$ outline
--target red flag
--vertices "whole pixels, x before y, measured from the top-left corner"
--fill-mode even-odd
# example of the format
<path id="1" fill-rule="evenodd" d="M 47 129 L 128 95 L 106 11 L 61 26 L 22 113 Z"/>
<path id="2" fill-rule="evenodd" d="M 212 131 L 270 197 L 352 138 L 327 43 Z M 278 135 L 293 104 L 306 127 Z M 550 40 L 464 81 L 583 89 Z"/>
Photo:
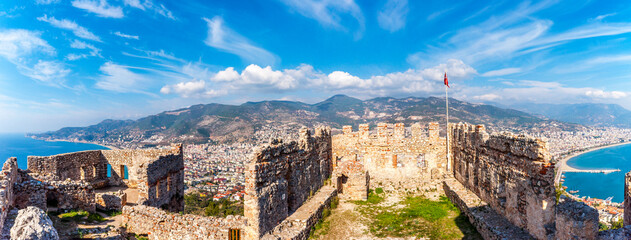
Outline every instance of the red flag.
<path id="1" fill-rule="evenodd" d="M 444 85 L 446 85 L 449 89 L 450 87 L 448 84 L 448 80 L 446 72 L 445 71 L 444 80 Z"/>

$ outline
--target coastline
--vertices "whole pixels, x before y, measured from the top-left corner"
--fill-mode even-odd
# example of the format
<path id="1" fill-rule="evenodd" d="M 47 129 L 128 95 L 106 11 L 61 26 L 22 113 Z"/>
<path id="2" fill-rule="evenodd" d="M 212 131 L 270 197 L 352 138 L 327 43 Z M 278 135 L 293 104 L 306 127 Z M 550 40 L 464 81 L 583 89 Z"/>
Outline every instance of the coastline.
<path id="1" fill-rule="evenodd" d="M 581 171 L 602 170 L 600 169 L 577 169 L 566 164 L 568 160 L 583 154 L 603 149 L 618 146 L 626 145 L 631 144 L 631 140 L 626 142 L 618 143 L 599 146 L 595 147 L 591 147 L 574 153 L 563 158 L 556 163 L 557 167 L 558 166 L 555 179 L 555 184 L 558 184 L 561 176 L 564 172 L 577 171 Z"/>
<path id="2" fill-rule="evenodd" d="M 41 140 L 49 142 L 63 142 L 80 143 L 91 144 L 101 146 L 107 148 L 111 150 L 119 150 L 119 148 L 113 146 L 97 143 L 85 141 L 73 141 L 54 139 L 50 140 L 31 137 L 31 138 L 39 140 Z"/>

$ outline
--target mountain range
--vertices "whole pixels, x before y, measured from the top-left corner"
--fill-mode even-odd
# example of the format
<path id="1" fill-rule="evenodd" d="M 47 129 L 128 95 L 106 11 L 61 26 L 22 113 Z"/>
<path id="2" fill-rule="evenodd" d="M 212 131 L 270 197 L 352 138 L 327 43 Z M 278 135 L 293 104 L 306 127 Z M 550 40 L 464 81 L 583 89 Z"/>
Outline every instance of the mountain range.
<path id="1" fill-rule="evenodd" d="M 272 101 L 250 102 L 239 105 L 213 104 L 201 104 L 148 116 L 135 120 L 105 120 L 98 124 L 85 127 L 68 127 L 55 131 L 31 135 L 38 138 L 53 140 L 100 142 L 126 141 L 131 142 L 158 142 L 165 143 L 179 141 L 199 143 L 211 141 L 218 142 L 240 142 L 251 141 L 255 132 L 265 126 L 281 126 L 295 124 L 308 126 L 327 125 L 333 128 L 340 128 L 344 125 L 353 125 L 356 130 L 358 124 L 367 123 L 373 126 L 380 122 L 403 122 L 408 126 L 415 122 L 427 123 L 434 121 L 443 123 L 445 119 L 445 99 L 433 97 L 422 98 L 418 97 L 399 98 L 383 97 L 366 100 L 362 100 L 344 95 L 337 95 L 318 103 L 310 104 L 294 101 Z M 498 107 L 492 105 L 471 103 L 450 98 L 450 122 L 467 122 L 475 124 L 485 124 L 489 129 L 504 130 L 536 129 L 540 130 L 561 129 L 569 130 L 579 128 L 583 126 L 543 118 L 517 110 Z"/>
<path id="2" fill-rule="evenodd" d="M 589 103 L 582 103 L 578 104 L 527 104 L 513 105 L 510 107 L 537 115 L 552 119 L 589 126 L 600 127 L 609 126 L 627 128 L 631 128 L 631 111 L 628 110 L 619 105 L 615 104 Z"/>

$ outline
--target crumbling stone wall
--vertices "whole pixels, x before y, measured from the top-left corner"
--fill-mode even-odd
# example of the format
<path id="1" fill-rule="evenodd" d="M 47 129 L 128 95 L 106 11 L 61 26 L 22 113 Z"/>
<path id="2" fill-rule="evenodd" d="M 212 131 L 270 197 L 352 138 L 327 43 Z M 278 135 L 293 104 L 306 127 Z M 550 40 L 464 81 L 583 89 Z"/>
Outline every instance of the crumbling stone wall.
<path id="1" fill-rule="evenodd" d="M 0 226 L 4 226 L 5 221 L 8 213 L 10 209 L 14 204 L 14 185 L 18 179 L 18 171 L 17 158 L 13 157 L 7 160 L 3 165 L 2 170 L 0 176 L 0 210 L 2 211 L 0 214 Z"/>
<path id="2" fill-rule="evenodd" d="M 138 189 L 138 204 L 164 208 L 176 212 L 183 210 L 184 182 L 184 165 L 182 149 L 182 145 L 178 144 L 165 149 L 119 150 L 106 150 L 86 151 L 42 157 L 38 156 L 28 156 L 28 170 L 35 179 L 46 182 L 71 180 L 89 182 L 95 188 L 101 188 L 109 186 L 124 186 Z M 111 177 L 107 177 L 107 164 L 111 165 Z M 127 169 L 127 179 L 124 172 L 125 165 Z"/>
<path id="3" fill-rule="evenodd" d="M 100 209 L 107 210 L 114 210 L 121 211 L 122 207 L 126 205 L 127 198 L 127 194 L 121 190 L 113 192 L 103 192 L 95 194 L 96 202 L 96 207 Z"/>
<path id="4" fill-rule="evenodd" d="M 599 223 L 598 211 L 582 202 L 577 202 L 568 198 L 562 197 L 557 207 L 556 220 L 556 235 L 555 239 L 560 240 L 587 239 L 596 239 L 598 235 Z"/>
<path id="5" fill-rule="evenodd" d="M 341 162 L 335 169 L 334 171 L 332 180 L 333 186 L 337 188 L 338 195 L 340 199 L 349 200 L 367 200 L 369 188 L 370 188 L 370 178 L 369 173 L 365 170 L 363 165 L 356 159 Z"/>
<path id="6" fill-rule="evenodd" d="M 43 210 L 49 209 L 46 203 L 55 202 L 58 209 L 63 210 L 79 209 L 94 212 L 96 207 L 95 202 L 95 195 L 92 187 L 89 183 L 82 181 L 74 181 L 70 180 L 60 181 L 41 181 L 24 174 L 22 181 L 16 183 L 14 188 L 15 202 L 15 206 L 20 209 L 30 206 L 35 206 Z"/>
<path id="7" fill-rule="evenodd" d="M 445 138 L 439 138 L 439 123 L 430 123 L 425 130 L 419 123 L 413 124 L 408 134 L 403 123 L 390 124 L 384 123 L 379 123 L 375 134 L 370 134 L 370 127 L 366 124 L 359 124 L 359 132 L 352 132 L 352 126 L 343 126 L 343 133 L 332 137 L 333 147 L 334 167 L 344 161 L 356 158 L 364 167 L 369 174 L 371 184 L 375 186 L 393 190 L 399 188 L 415 190 L 434 179 L 441 178 L 445 172 L 446 164 L 446 155 Z"/>
<path id="8" fill-rule="evenodd" d="M 624 215 L 623 222 L 624 226 L 626 226 L 631 225 L 631 172 L 627 172 L 625 175 L 625 179 L 624 200 Z"/>
<path id="9" fill-rule="evenodd" d="M 269 144 L 261 146 L 254 151 L 246 172 L 246 195 L 244 205 L 245 216 L 249 219 L 248 233 L 256 239 L 271 230 L 285 219 L 321 188 L 326 180 L 330 177 L 332 170 L 331 136 L 329 128 L 320 127 L 315 129 L 315 133 L 313 137 L 310 131 L 305 128 L 301 129 L 299 140 L 285 143 L 280 140 L 274 140 Z"/>
<path id="10" fill-rule="evenodd" d="M 224 218 L 210 217 L 205 217 L 189 214 L 184 215 L 172 213 L 152 207 L 139 205 L 137 206 L 127 206 L 123 207 L 122 216 L 122 225 L 127 227 L 127 232 L 139 234 L 148 234 L 149 239 L 223 239 L 228 239 L 229 229 L 241 229 L 241 239 L 250 239 L 243 230 L 247 224 L 246 218 L 242 216 L 228 216 Z"/>
<path id="11" fill-rule="evenodd" d="M 539 239 L 546 239 L 554 236 L 555 224 L 555 208 L 554 165 L 549 162 L 550 158 L 546 142 L 525 136 L 506 133 L 489 135 L 481 124 L 476 126 L 461 123 L 450 125 L 451 150 L 453 158 L 453 169 L 454 177 L 492 207 L 495 211 L 504 216 L 512 223 L 517 226 L 526 229 L 530 234 Z"/>

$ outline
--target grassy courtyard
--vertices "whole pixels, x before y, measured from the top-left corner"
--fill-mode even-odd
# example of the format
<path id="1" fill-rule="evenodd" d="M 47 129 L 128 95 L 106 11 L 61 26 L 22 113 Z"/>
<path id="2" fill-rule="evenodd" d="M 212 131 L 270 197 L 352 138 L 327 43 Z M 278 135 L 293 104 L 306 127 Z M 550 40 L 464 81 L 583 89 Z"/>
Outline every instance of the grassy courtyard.
<path id="1" fill-rule="evenodd" d="M 375 191 L 371 191 L 367 200 L 341 203 L 348 205 L 339 209 L 334 209 L 332 215 L 324 220 L 321 227 L 313 234 L 314 239 L 320 239 L 360 237 L 377 238 L 410 238 L 408 237 L 435 239 L 483 239 L 468 220 L 446 197 L 442 196 L 435 200 L 431 200 L 423 196 L 406 195 L 400 196 L 390 196 L 381 189 L 376 189 Z"/>

